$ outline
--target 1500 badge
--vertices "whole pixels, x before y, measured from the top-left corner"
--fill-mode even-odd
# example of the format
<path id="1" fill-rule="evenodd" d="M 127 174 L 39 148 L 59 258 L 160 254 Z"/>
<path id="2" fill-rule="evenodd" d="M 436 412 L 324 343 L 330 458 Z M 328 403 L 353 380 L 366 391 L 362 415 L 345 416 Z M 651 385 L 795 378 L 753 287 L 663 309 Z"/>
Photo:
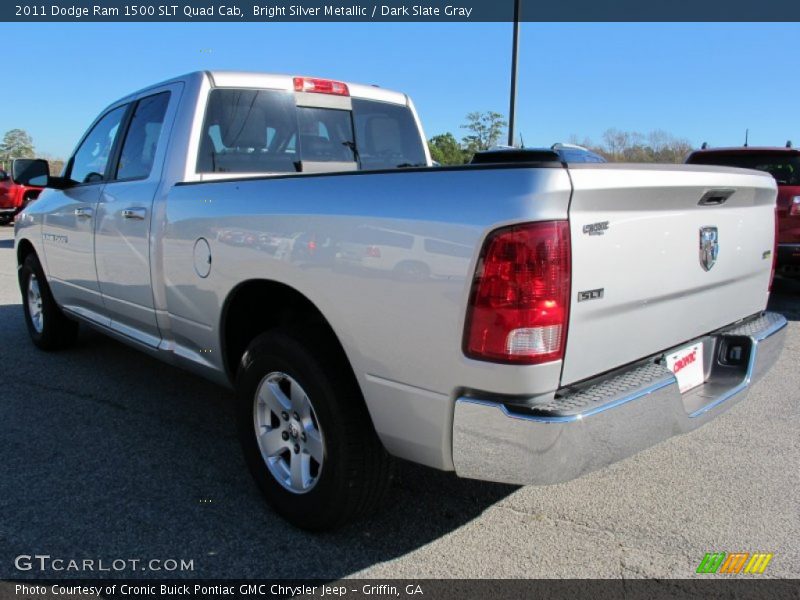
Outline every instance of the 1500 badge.
<path id="1" fill-rule="evenodd" d="M 597 235 L 603 235 L 609 228 L 609 220 L 600 222 L 589 224 L 583 226 L 582 230 L 584 234 L 596 236 Z"/>
<path id="2" fill-rule="evenodd" d="M 60 235 L 45 233 L 42 236 L 44 241 L 56 243 L 61 243 L 65 244 L 68 243 L 68 237 L 65 235 Z"/>

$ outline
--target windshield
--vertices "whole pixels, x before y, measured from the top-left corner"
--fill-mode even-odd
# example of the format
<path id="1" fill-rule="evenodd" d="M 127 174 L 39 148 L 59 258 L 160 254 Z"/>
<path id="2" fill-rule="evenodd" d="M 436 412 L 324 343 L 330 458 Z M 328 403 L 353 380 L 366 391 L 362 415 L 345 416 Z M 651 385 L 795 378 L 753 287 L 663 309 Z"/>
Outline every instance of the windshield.
<path id="1" fill-rule="evenodd" d="M 274 90 L 236 89 L 215 89 L 210 92 L 197 161 L 197 171 L 201 173 L 292 173 L 313 170 L 387 169 L 426 165 L 426 158 L 420 134 L 411 110 L 407 106 L 374 101 L 352 99 L 352 110 L 326 108 L 296 107 L 294 93 Z"/>
<path id="2" fill-rule="evenodd" d="M 692 155 L 687 162 L 694 164 L 717 165 L 753 169 L 767 172 L 775 178 L 778 184 L 785 185 L 800 185 L 800 155 L 784 152 L 770 152 L 734 153 L 711 152 Z"/>

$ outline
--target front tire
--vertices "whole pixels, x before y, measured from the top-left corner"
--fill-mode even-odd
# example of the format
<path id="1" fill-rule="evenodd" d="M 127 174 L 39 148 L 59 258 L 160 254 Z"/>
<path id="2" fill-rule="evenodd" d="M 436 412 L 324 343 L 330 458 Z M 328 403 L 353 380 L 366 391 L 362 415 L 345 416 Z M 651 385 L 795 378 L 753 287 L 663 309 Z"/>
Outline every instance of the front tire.
<path id="1" fill-rule="evenodd" d="M 22 294 L 24 317 L 32 341 L 40 349 L 47 351 L 62 349 L 75 343 L 78 333 L 78 323 L 66 317 L 55 302 L 41 266 L 35 254 L 31 253 L 26 256 L 18 273 L 20 287 Z"/>
<path id="2" fill-rule="evenodd" d="M 269 504 L 283 517 L 297 527 L 309 530 L 322 530 L 335 528 L 371 512 L 379 506 L 390 481 L 392 462 L 375 433 L 357 384 L 338 348 L 310 331 L 278 329 L 260 335 L 249 346 L 242 359 L 236 381 L 239 437 L 249 469 Z"/>

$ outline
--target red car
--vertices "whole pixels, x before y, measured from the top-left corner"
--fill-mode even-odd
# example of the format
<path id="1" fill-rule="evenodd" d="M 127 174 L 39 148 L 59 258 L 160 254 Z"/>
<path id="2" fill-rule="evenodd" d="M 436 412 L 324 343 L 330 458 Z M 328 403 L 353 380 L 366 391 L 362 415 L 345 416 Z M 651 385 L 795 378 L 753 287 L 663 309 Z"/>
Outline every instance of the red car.
<path id="1" fill-rule="evenodd" d="M 768 172 L 775 178 L 778 185 L 778 250 L 777 267 L 783 274 L 800 274 L 800 149 L 794 149 L 788 142 L 786 147 L 744 147 L 703 149 L 693 152 L 685 162 L 692 164 L 718 165 L 754 169 Z"/>
<path id="2" fill-rule="evenodd" d="M 15 159 L 11 165 L 10 173 L 0 169 L 0 225 L 6 224 L 14 220 L 15 216 L 31 202 L 38 197 L 43 188 L 39 187 L 21 185 L 17 182 L 24 174 L 26 170 L 32 163 L 34 159 Z"/>

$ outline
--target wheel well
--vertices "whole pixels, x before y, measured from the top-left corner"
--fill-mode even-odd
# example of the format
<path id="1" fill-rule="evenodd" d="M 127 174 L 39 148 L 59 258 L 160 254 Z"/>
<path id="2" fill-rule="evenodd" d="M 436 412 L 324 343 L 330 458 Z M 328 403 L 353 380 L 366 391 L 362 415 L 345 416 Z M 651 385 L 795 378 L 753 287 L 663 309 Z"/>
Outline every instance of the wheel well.
<path id="1" fill-rule="evenodd" d="M 321 335 L 321 340 L 333 346 L 351 369 L 344 350 L 331 326 L 316 306 L 305 296 L 293 288 L 275 281 L 263 280 L 251 280 L 238 285 L 229 295 L 223 307 L 220 330 L 223 357 L 226 373 L 230 381 L 234 381 L 240 360 L 249 344 L 254 338 L 268 330 L 276 327 L 313 326 L 314 333 Z"/>
<path id="2" fill-rule="evenodd" d="M 18 243 L 17 254 L 17 264 L 21 265 L 29 254 L 34 253 L 35 255 L 35 250 L 32 243 L 28 239 L 23 239 Z"/>

